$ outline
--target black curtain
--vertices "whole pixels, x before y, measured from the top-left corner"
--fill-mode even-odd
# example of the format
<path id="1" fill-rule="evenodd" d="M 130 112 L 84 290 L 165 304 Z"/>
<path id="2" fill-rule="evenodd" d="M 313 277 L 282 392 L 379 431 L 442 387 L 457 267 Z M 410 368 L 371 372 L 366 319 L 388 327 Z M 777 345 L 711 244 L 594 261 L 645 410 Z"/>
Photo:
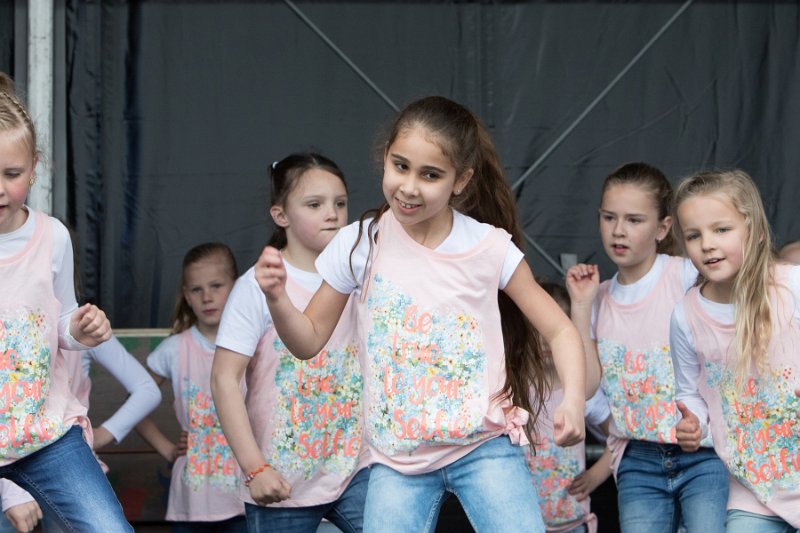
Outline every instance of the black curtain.
<path id="1" fill-rule="evenodd" d="M 0 0 L 0 71 L 13 76 L 14 42 L 14 4 L 13 0 Z"/>
<path id="2" fill-rule="evenodd" d="M 519 208 L 527 233 L 551 255 L 574 252 L 579 259 L 599 262 L 605 278 L 614 272 L 600 245 L 596 224 L 601 181 L 618 164 L 639 159 L 658 166 L 673 180 L 705 167 L 741 167 L 755 177 L 779 242 L 800 236 L 800 222 L 793 212 L 800 197 L 799 152 L 790 148 L 800 135 L 800 7 L 793 2 L 694 2 L 668 25 L 684 3 L 616 2 L 298 2 L 296 7 L 398 107 L 429 93 L 454 98 L 476 111 L 489 126 L 512 184 L 548 151 L 519 190 Z M 292 151 L 316 148 L 339 163 L 349 179 L 352 219 L 381 201 L 378 153 L 381 131 L 395 112 L 286 2 L 90 1 L 67 2 L 67 58 L 70 218 L 79 233 L 79 258 L 86 298 L 103 305 L 116 327 L 168 326 L 182 257 L 189 246 L 216 239 L 231 245 L 244 270 L 253 262 L 272 230 L 267 214 L 267 166 Z M 536 274 L 557 279 L 557 272 L 529 247 L 527 257 Z M 628 67 L 615 86 L 586 114 L 591 103 Z"/>

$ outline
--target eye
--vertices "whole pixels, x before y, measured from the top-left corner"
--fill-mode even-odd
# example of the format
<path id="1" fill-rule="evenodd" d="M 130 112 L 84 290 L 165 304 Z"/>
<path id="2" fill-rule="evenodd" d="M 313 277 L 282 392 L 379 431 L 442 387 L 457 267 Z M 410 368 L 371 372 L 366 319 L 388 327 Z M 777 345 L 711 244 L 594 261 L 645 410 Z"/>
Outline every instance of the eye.
<path id="1" fill-rule="evenodd" d="M 310 202 L 307 204 L 309 208 L 316 209 L 320 207 L 320 203 L 318 202 Z"/>
<path id="2" fill-rule="evenodd" d="M 21 174 L 21 172 L 11 170 L 13 171 L 7 171 L 5 172 L 5 176 L 11 179 L 13 179 L 19 177 Z"/>
<path id="3" fill-rule="evenodd" d="M 601 219 L 605 221 L 613 221 L 614 217 L 612 215 L 608 214 L 603 214 L 602 216 L 601 214 Z"/>
<path id="4" fill-rule="evenodd" d="M 731 230 L 731 228 L 727 227 L 720 227 L 716 229 L 717 233 L 725 233 Z"/>
<path id="5" fill-rule="evenodd" d="M 405 162 L 399 161 L 394 161 L 393 164 L 395 168 L 399 171 L 403 172 L 407 170 L 408 170 L 408 166 Z"/>
<path id="6" fill-rule="evenodd" d="M 630 223 L 635 225 L 643 222 L 643 220 L 638 218 L 630 218 L 629 221 Z"/>
<path id="7" fill-rule="evenodd" d="M 199 287 L 192 287 L 190 290 L 191 293 L 196 294 L 200 293 L 202 289 Z"/>
<path id="8" fill-rule="evenodd" d="M 347 202 L 342 200 L 343 201 L 337 201 L 336 203 L 336 207 L 339 208 L 346 208 L 347 206 Z"/>
<path id="9" fill-rule="evenodd" d="M 689 241 L 697 239 L 699 236 L 699 234 L 695 232 L 690 232 L 685 234 L 684 239 L 687 241 Z"/>
<path id="10" fill-rule="evenodd" d="M 422 174 L 425 179 L 433 181 L 433 180 L 437 180 L 440 176 L 437 172 L 429 171 L 427 171 Z"/>
<path id="11" fill-rule="evenodd" d="M 212 286 L 213 289 L 218 289 L 222 287 L 223 286 L 222 283 L 216 283 L 212 284 Z"/>

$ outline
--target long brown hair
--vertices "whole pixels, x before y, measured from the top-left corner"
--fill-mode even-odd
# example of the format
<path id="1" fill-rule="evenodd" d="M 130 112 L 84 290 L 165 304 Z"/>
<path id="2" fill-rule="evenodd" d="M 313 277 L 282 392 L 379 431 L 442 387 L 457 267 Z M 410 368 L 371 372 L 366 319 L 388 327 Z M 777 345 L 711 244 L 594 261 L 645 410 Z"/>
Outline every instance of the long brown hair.
<path id="1" fill-rule="evenodd" d="M 413 102 L 400 113 L 394 122 L 383 146 L 386 152 L 400 134 L 417 127 L 422 127 L 454 165 L 457 177 L 472 168 L 474 173 L 461 194 L 452 196 L 450 202 L 453 208 L 479 221 L 504 229 L 511 234 L 512 242 L 523 250 L 523 235 L 519 221 L 514 197 L 507 181 L 495 147 L 485 126 L 474 114 L 463 106 L 444 97 L 432 96 Z M 550 389 L 545 365 L 541 352 L 538 334 L 522 312 L 505 292 L 497 291 L 505 350 L 506 379 L 503 388 L 498 394 L 499 398 L 511 400 L 513 404 L 531 413 L 526 429 L 529 435 L 535 435 L 536 422 Z M 385 201 L 381 207 L 364 213 L 360 219 L 359 232 L 356 244 L 360 241 L 367 216 L 374 216 L 365 234 L 371 236 L 379 218 L 390 208 Z M 373 239 L 369 238 L 371 258 L 374 244 Z"/>
<path id="2" fill-rule="evenodd" d="M 175 308 L 173 313 L 172 328 L 172 333 L 177 334 L 188 329 L 197 323 L 197 317 L 189 305 L 184 295 L 184 290 L 186 283 L 186 271 L 188 267 L 202 260 L 215 256 L 220 258 L 226 263 L 226 269 L 232 280 L 236 280 L 238 276 L 238 270 L 235 258 L 231 250 L 227 245 L 217 242 L 211 242 L 198 245 L 192 248 L 185 254 L 182 265 L 180 281 L 177 292 Z"/>

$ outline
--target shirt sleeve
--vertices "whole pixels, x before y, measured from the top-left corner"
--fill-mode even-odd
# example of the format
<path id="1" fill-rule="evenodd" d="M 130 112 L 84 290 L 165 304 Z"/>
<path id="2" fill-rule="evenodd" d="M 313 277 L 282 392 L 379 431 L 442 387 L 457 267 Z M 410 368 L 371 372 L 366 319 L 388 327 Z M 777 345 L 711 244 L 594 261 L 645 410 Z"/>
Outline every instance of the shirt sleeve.
<path id="1" fill-rule="evenodd" d="M 0 479 L 0 499 L 2 499 L 2 512 L 4 513 L 12 507 L 26 503 L 35 500 L 32 496 L 23 489 L 8 479 Z"/>
<path id="2" fill-rule="evenodd" d="M 178 335 L 171 335 L 162 341 L 156 348 L 147 358 L 147 366 L 157 375 L 168 379 L 173 380 L 173 369 L 178 356 Z"/>
<path id="3" fill-rule="evenodd" d="M 690 259 L 685 258 L 681 272 L 681 282 L 684 293 L 688 292 L 688 290 L 696 284 L 699 273 Z"/>
<path id="4" fill-rule="evenodd" d="M 698 384 L 701 369 L 694 347 L 694 343 L 685 313 L 683 302 L 678 302 L 673 311 L 670 323 L 670 348 L 674 369 L 676 385 L 676 401 L 681 401 L 698 417 L 704 438 L 707 434 L 708 428 L 708 408 L 706 402 L 699 393 Z"/>
<path id="5" fill-rule="evenodd" d="M 101 424 L 112 434 L 117 442 L 122 441 L 135 425 L 157 407 L 161 401 L 161 394 L 158 387 L 147 371 L 124 347 L 113 335 L 111 339 L 92 349 L 89 353 L 91 357 L 110 372 L 123 386 L 129 394 L 128 398 L 110 418 Z"/>
<path id="6" fill-rule="evenodd" d="M 513 242 L 509 242 L 509 244 L 501 271 L 499 283 L 499 289 L 501 290 L 505 289 L 507 285 L 520 263 L 524 258 L 524 254 Z"/>
<path id="7" fill-rule="evenodd" d="M 315 264 L 317 270 L 326 283 L 338 292 L 344 294 L 349 294 L 355 291 L 361 283 L 366 269 L 369 256 L 369 240 L 366 236 L 367 229 L 372 219 L 368 219 L 364 221 L 364 230 L 354 252 L 352 250 L 358 236 L 359 222 L 351 224 L 341 229 L 316 259 Z"/>
<path id="8" fill-rule="evenodd" d="M 73 338 L 70 332 L 70 323 L 72 315 L 78 308 L 75 292 L 74 267 L 74 260 L 72 244 L 67 228 L 55 218 L 51 218 L 53 225 L 54 238 L 53 261 L 52 269 L 53 273 L 53 285 L 54 293 L 61 306 L 61 313 L 59 317 L 59 346 L 64 349 L 75 350 L 85 350 L 89 348 Z"/>
<path id="9" fill-rule="evenodd" d="M 261 338 L 273 325 L 264 294 L 259 287 L 255 278 L 254 270 L 250 269 L 237 280 L 229 296 L 225 306 L 216 338 L 216 345 L 248 357 L 253 356 Z"/>
<path id="10" fill-rule="evenodd" d="M 585 418 L 587 424 L 597 427 L 607 420 L 611 413 L 608 400 L 601 388 L 598 388 L 594 395 L 590 399 L 586 401 L 585 408 Z"/>

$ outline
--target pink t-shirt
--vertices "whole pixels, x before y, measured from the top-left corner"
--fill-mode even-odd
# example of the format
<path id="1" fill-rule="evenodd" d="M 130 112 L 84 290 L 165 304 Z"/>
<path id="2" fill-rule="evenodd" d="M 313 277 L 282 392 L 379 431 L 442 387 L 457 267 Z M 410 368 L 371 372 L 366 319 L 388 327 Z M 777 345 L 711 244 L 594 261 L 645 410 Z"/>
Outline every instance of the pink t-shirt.
<path id="1" fill-rule="evenodd" d="M 563 399 L 563 389 L 558 388 L 552 391 L 545 403 L 545 411 L 541 413 L 537 421 L 538 440 L 535 444 L 535 455 L 528 446 L 526 453 L 526 461 L 532 474 L 533 482 L 538 494 L 543 519 L 548 533 L 558 533 L 569 532 L 584 524 L 589 533 L 597 532 L 597 517 L 590 510 L 590 499 L 578 500 L 567 491 L 574 478 L 585 470 L 585 442 L 573 446 L 562 447 L 555 444 L 553 428 L 553 414 Z M 608 406 L 593 409 L 596 420 L 586 421 L 599 425 L 609 416 Z M 606 402 L 605 398 L 599 390 L 597 396 L 587 402 L 587 417 L 590 402 Z"/>
<path id="2" fill-rule="evenodd" d="M 293 356 L 277 336 L 275 328 L 270 328 L 260 341 L 247 370 L 247 390 L 246 405 L 253 433 L 267 461 L 292 486 L 291 499 L 271 505 L 271 507 L 308 507 L 335 501 L 343 492 L 354 475 L 369 464 L 368 450 L 362 445 L 363 421 L 361 355 L 355 327 L 354 308 L 350 300 L 326 346 L 315 358 L 303 361 Z M 304 310 L 313 295 L 288 277 L 286 285 L 287 294 L 297 308 Z M 247 489 L 243 487 L 241 496 L 246 502 L 254 503 Z"/>
<path id="3" fill-rule="evenodd" d="M 681 276 L 685 259 L 670 256 L 656 285 L 647 296 L 633 304 L 619 304 L 609 293 L 610 281 L 603 282 L 598 290 L 596 333 L 598 352 L 603 371 L 602 388 L 608 398 L 613 417 L 608 444 L 613 456 L 612 467 L 615 474 L 629 439 L 676 444 L 675 427 L 678 420 L 675 398 L 675 380 L 669 342 L 670 317 L 674 306 L 684 295 Z"/>
<path id="4" fill-rule="evenodd" d="M 708 405 L 710 427 L 716 451 L 732 475 L 728 508 L 769 515 L 777 515 L 796 528 L 800 528 L 800 423 L 797 419 L 800 403 L 794 392 L 800 387 L 800 329 L 792 317 L 798 296 L 786 290 L 789 266 L 777 265 L 774 274 L 778 290 L 771 290 L 772 336 L 769 346 L 769 368 L 762 371 L 752 371 L 743 385 L 736 377 L 735 358 L 731 344 L 735 334 L 735 324 L 720 323 L 708 315 L 701 306 L 698 288 L 693 288 L 684 300 L 685 313 L 694 341 L 701 372 L 698 384 L 699 392 Z"/>
<path id="5" fill-rule="evenodd" d="M 63 357 L 58 351 L 58 325 L 60 306 L 53 289 L 52 257 L 53 249 L 53 223 L 50 217 L 32 209 L 28 215 L 37 217 L 35 234 L 21 251 L 0 261 L 0 350 L 0 464 L 4 465 L 26 456 L 52 443 L 63 435 L 76 423 L 87 429 L 86 409 L 70 394 L 68 387 L 68 368 Z"/>
<path id="6" fill-rule="evenodd" d="M 375 461 L 405 474 L 430 472 L 458 460 L 483 442 L 502 434 L 509 434 L 517 443 L 524 439 L 522 428 L 527 420 L 527 413 L 512 406 L 509 400 L 498 401 L 494 396 L 502 389 L 505 379 L 504 349 L 497 296 L 500 273 L 511 236 L 494 227 L 477 246 L 463 253 L 441 253 L 414 242 L 388 210 L 380 219 L 374 261 L 359 300 L 359 323 L 367 352 L 365 375 L 366 434 Z"/>
<path id="7" fill-rule="evenodd" d="M 205 348 L 192 337 L 197 329 L 193 328 L 177 334 L 178 346 L 177 376 L 170 376 L 175 394 L 174 406 L 177 419 L 183 430 L 188 431 L 188 446 L 186 455 L 178 457 L 173 465 L 166 519 L 172 521 L 221 521 L 244 513 L 244 506 L 237 495 L 241 472 L 219 424 L 210 388 L 210 378 L 214 352 Z"/>

